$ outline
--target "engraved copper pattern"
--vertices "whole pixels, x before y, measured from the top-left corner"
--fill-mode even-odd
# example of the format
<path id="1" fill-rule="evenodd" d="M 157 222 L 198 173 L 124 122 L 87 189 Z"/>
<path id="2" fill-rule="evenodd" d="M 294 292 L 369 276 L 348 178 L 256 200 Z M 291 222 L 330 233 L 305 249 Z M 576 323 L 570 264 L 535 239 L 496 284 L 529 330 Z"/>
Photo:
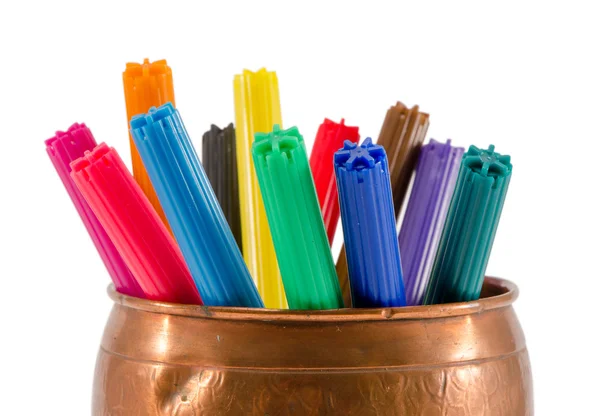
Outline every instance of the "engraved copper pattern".
<path id="1" fill-rule="evenodd" d="M 512 306 L 518 292 L 513 283 L 487 277 L 482 300 L 466 303 L 386 309 L 344 309 L 336 311 L 288 311 L 201 307 L 160 303 L 126 297 L 109 288 L 109 293 L 115 303 L 107 324 L 98 357 L 94 382 L 93 415 L 145 415 L 176 416 L 193 415 L 466 415 L 534 415 L 531 371 L 523 334 Z"/>

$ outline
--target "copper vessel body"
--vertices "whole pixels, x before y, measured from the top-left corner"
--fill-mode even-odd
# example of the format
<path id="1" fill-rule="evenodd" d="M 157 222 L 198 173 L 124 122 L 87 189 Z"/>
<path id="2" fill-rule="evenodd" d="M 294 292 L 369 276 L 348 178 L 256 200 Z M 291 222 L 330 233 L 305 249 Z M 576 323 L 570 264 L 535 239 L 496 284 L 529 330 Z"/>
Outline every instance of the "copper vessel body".
<path id="1" fill-rule="evenodd" d="M 386 309 L 346 309 L 331 311 L 285 311 L 258 309 L 197 307 L 147 301 L 120 295 L 109 287 L 109 293 L 115 303 L 106 326 L 96 366 L 93 396 L 93 415 L 158 415 L 162 416 L 237 415 L 508 415 L 512 416 L 533 415 L 532 377 L 524 336 L 512 306 L 518 292 L 516 286 L 505 280 L 487 278 L 481 299 L 476 302 Z"/>

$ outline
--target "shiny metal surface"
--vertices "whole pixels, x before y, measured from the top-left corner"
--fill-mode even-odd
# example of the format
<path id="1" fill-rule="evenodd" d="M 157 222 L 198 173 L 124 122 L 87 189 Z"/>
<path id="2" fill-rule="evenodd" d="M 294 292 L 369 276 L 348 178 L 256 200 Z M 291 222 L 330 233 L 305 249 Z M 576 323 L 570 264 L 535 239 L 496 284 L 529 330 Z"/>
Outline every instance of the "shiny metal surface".
<path id="1" fill-rule="evenodd" d="M 120 295 L 110 286 L 109 294 L 115 303 L 105 330 L 98 358 L 94 382 L 93 415 L 271 415 L 533 415 L 532 378 L 524 337 L 512 305 L 518 294 L 516 286 L 505 280 L 487 278 L 481 300 L 467 303 L 385 309 L 347 309 L 332 311 L 288 311 L 188 306 L 147 301 Z"/>

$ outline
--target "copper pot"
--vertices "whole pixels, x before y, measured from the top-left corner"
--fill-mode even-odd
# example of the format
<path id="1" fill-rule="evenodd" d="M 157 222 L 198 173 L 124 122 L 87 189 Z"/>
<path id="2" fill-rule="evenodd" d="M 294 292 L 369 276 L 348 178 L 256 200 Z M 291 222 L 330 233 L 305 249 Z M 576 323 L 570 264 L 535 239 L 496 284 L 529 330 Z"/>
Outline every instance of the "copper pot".
<path id="1" fill-rule="evenodd" d="M 361 415 L 533 415 L 532 379 L 525 339 L 512 305 L 518 294 L 517 286 L 505 280 L 487 278 L 480 301 L 454 304 L 386 309 L 348 309 L 329 311 L 288 311 L 257 309 L 199 307 L 147 301 L 120 295 L 110 286 L 109 293 L 115 303 L 106 326 L 96 366 L 93 397 L 93 415 L 178 415 Z"/>

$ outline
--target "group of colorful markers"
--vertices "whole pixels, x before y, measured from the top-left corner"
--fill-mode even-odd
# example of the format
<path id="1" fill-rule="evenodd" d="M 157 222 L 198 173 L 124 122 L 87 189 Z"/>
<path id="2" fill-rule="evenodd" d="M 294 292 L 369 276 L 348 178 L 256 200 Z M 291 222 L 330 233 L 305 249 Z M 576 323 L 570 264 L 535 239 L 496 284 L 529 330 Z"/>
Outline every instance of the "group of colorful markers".
<path id="1" fill-rule="evenodd" d="M 47 152 L 110 273 L 117 291 L 127 295 L 168 302 L 225 306 L 307 309 L 330 309 L 346 307 L 390 307 L 475 300 L 479 297 L 490 252 L 512 172 L 510 157 L 472 146 L 468 150 L 432 140 L 424 146 L 430 116 L 399 103 L 388 110 L 377 144 L 367 137 L 359 146 L 359 128 L 327 120 L 319 127 L 310 158 L 298 128 L 282 128 L 277 75 L 263 69 L 256 72 L 246 71 L 234 77 L 235 124 L 222 129 L 214 126 L 203 135 L 201 164 L 175 104 L 172 71 L 165 61 L 128 64 L 122 76 L 130 131 L 133 177 L 114 148 L 96 142 L 85 124 L 76 124 L 46 141 Z M 330 247 L 341 215 L 344 243 L 338 262 L 334 264 Z M 396 222 L 405 203 L 405 212 L 398 236 Z M 413 175 L 412 192 L 407 197 Z"/>

